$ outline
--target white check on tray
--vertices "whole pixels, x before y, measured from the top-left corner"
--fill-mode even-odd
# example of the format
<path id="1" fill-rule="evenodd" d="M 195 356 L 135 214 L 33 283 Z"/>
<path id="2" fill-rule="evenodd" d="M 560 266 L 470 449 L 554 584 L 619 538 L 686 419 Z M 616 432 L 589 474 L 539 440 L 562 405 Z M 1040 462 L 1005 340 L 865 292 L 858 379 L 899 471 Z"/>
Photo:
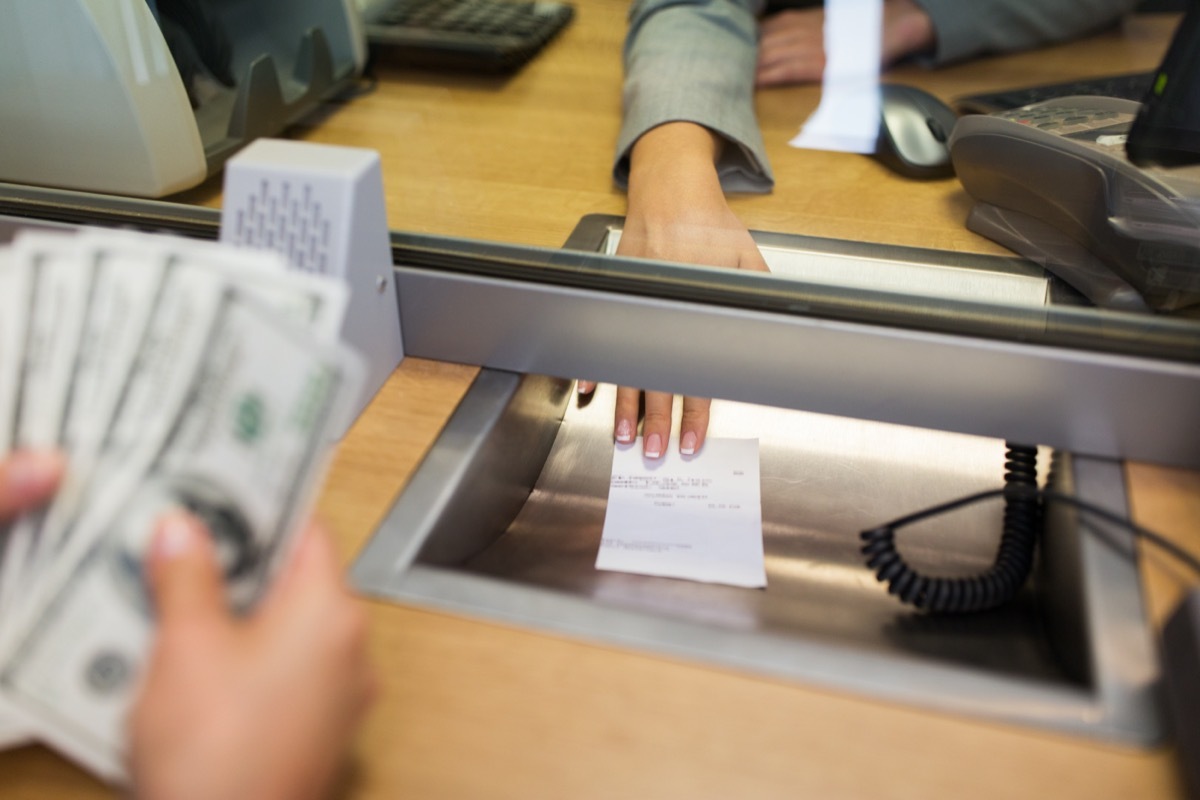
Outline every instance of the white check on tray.
<path id="1" fill-rule="evenodd" d="M 631 444 L 615 444 L 608 503 L 596 568 L 753 588 L 766 587 L 762 532 L 758 439 L 708 438 L 699 454 L 685 456 L 670 447 L 661 459 L 644 459 L 640 438 Z"/>

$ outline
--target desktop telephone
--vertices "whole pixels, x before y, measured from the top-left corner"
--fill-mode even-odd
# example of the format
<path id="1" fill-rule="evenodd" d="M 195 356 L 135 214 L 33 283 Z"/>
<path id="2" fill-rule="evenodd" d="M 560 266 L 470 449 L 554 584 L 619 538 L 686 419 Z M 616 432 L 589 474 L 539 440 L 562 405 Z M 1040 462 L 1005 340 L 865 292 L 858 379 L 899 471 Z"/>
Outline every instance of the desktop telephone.
<path id="1" fill-rule="evenodd" d="M 958 120 L 950 140 L 951 158 L 962 185 L 977 202 L 968 219 L 968 227 L 1043 265 L 1099 306 L 1129 310 L 1175 311 L 1200 305 L 1200 166 L 1175 168 L 1137 167 L 1124 154 L 1125 141 L 1140 104 L 1114 98 L 1074 97 L 1057 99 L 994 115 L 969 115 Z"/>
<path id="2" fill-rule="evenodd" d="M 966 115 L 957 122 L 950 140 L 951 160 L 964 189 L 978 201 L 967 221 L 968 227 L 1043 265 L 1098 306 L 1118 309 L 1200 313 L 1200 114 L 1196 111 L 1200 87 L 1196 68 L 1200 61 L 1200 6 L 1194 4 L 1184 16 L 1142 103 L 1110 97 L 1076 96 L 1055 98 L 988 115 Z"/>

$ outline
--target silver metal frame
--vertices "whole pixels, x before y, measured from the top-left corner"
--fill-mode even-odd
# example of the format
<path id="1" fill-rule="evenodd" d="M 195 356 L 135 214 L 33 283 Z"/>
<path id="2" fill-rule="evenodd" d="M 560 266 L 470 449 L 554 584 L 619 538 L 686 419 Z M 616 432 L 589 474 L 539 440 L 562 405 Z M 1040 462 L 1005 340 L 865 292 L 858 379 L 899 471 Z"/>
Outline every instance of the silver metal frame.
<path id="1" fill-rule="evenodd" d="M 586 378 L 614 383 L 1043 444 L 1076 453 L 1200 468 L 1200 407 L 1200 365 L 1015 342 L 829 320 L 414 268 L 396 265 L 403 334 L 409 354 L 524 373 Z"/>

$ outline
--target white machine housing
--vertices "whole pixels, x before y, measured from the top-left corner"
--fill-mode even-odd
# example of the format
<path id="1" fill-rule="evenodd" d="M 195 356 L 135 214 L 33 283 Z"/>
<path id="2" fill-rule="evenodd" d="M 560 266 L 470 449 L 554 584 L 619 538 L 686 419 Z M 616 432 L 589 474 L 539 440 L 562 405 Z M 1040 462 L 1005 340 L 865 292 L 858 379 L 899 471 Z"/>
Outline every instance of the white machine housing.
<path id="1" fill-rule="evenodd" d="M 165 39 L 146 0 L 9 0 L 0 29 L 0 181 L 158 198 L 193 186 L 218 171 L 229 156 L 255 137 L 275 134 L 356 78 L 365 64 L 366 45 L 354 0 L 210 0 L 209 6 L 232 40 L 235 88 L 221 88 L 193 110 Z"/>

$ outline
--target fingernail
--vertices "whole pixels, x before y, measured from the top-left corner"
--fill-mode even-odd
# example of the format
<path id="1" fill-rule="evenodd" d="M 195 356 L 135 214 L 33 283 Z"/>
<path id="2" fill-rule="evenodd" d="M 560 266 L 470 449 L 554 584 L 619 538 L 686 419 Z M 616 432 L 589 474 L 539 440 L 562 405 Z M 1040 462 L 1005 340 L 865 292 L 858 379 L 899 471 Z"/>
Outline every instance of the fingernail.
<path id="1" fill-rule="evenodd" d="M 589 381 L 581 381 L 583 380 L 577 382 L 577 393 L 580 395 L 589 395 L 595 390 L 595 384 Z"/>
<path id="2" fill-rule="evenodd" d="M 697 440 L 697 436 L 695 432 L 689 431 L 682 436 L 680 449 L 682 454 L 686 455 L 690 455 L 694 454 Z"/>
<path id="3" fill-rule="evenodd" d="M 196 544 L 196 533 L 194 524 L 189 516 L 182 512 L 175 511 L 165 514 L 158 521 L 152 545 L 152 556 L 156 559 L 170 560 L 184 555 L 192 551 Z"/>
<path id="4" fill-rule="evenodd" d="M 625 443 L 630 443 L 633 439 L 633 428 L 631 422 L 627 419 L 623 419 L 618 422 L 616 429 L 616 438 L 618 442 Z"/>
<path id="5" fill-rule="evenodd" d="M 62 459 L 57 453 L 33 450 L 14 453 L 9 462 L 5 475 L 8 491 L 17 496 L 39 493 L 49 488 L 56 479 L 62 467 Z"/>
<path id="6" fill-rule="evenodd" d="M 660 434 L 652 434 L 646 441 L 644 451 L 645 457 L 652 458 L 657 458 L 661 456 L 662 452 L 662 442 Z"/>

